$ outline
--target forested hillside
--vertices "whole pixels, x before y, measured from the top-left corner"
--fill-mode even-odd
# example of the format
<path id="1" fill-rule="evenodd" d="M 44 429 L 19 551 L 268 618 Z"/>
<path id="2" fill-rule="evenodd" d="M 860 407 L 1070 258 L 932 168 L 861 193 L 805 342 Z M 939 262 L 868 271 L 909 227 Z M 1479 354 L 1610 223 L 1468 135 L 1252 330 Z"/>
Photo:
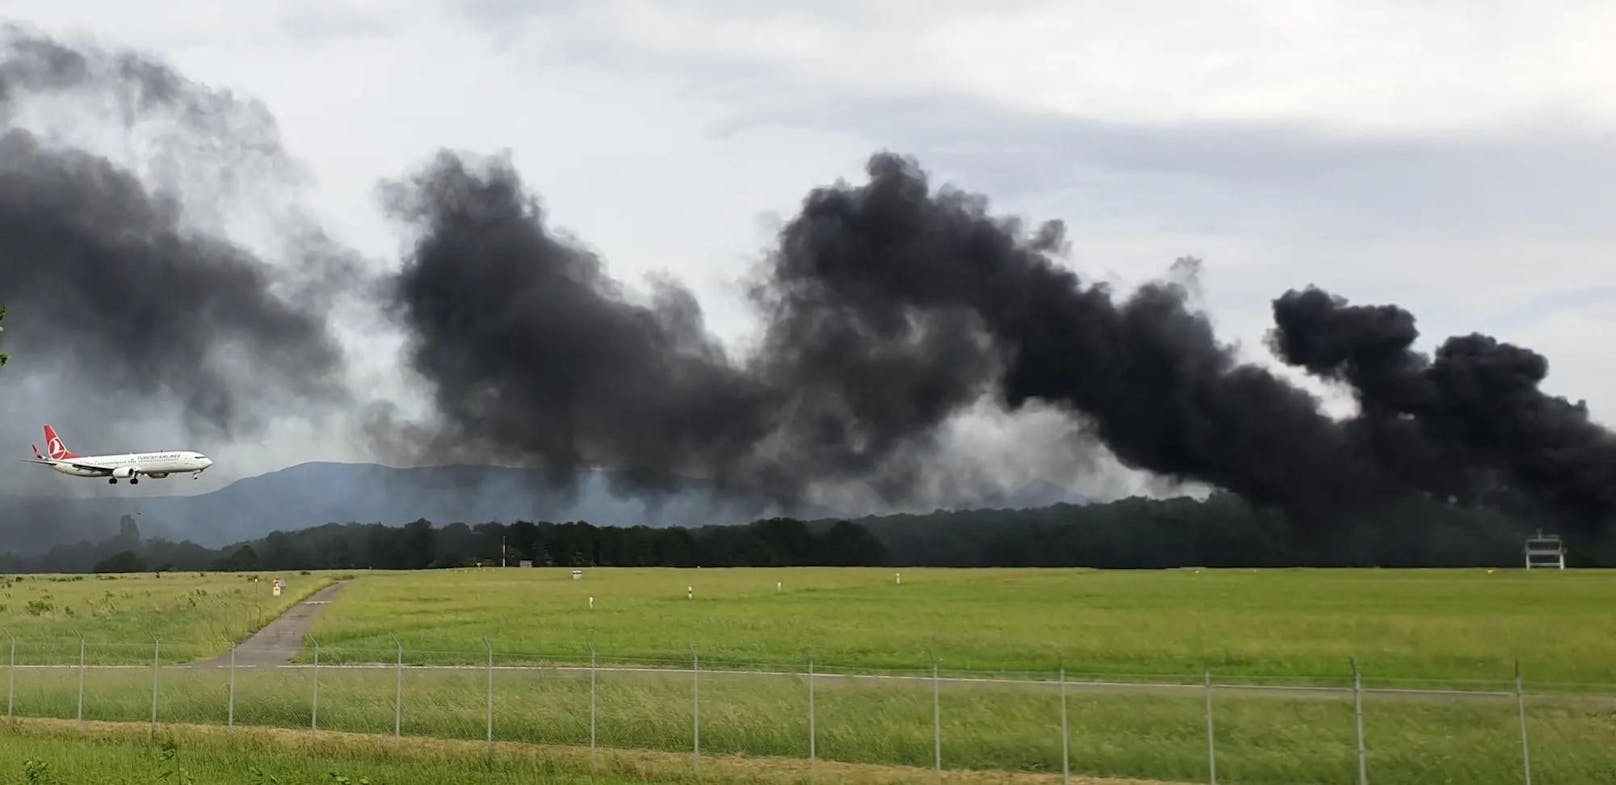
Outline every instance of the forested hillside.
<path id="1" fill-rule="evenodd" d="M 0 570 L 40 572 L 179 570 L 413 569 L 531 562 L 538 566 L 1080 566 L 1128 568 L 1268 566 L 1510 566 L 1520 563 L 1523 536 L 1534 528 L 1526 518 L 1489 509 L 1410 502 L 1369 519 L 1314 531 L 1288 524 L 1275 512 L 1254 509 L 1232 495 L 1216 494 L 1207 499 L 1127 499 L 1114 502 L 1020 510 L 940 511 L 928 514 L 805 521 L 774 517 L 745 525 L 692 527 L 598 526 L 585 522 L 435 523 L 423 519 L 404 525 L 336 523 L 256 538 L 212 550 L 194 543 L 142 537 L 134 518 L 125 518 L 117 536 L 101 541 L 58 546 L 39 556 L 0 556 Z M 1569 539 L 1568 563 L 1579 567 L 1616 565 L 1616 537 L 1593 541 Z"/>

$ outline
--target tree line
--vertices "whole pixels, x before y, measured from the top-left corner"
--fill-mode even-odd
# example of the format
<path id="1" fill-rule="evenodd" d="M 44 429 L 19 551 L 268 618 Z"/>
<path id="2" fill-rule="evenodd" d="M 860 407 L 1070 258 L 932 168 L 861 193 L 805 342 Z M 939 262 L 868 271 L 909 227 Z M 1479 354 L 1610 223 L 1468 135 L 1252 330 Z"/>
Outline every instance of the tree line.
<path id="1" fill-rule="evenodd" d="M 781 518 L 762 520 L 743 526 L 672 527 L 666 528 L 597 526 L 584 522 L 452 523 L 441 527 L 422 519 L 398 527 L 372 523 L 332 523 L 294 531 L 276 531 L 265 537 L 212 550 L 188 541 L 142 538 L 133 517 L 123 516 L 118 534 L 101 542 L 58 545 L 36 558 L 0 557 L 0 572 L 96 572 L 310 570 L 321 569 L 422 569 L 498 565 L 666 567 L 727 566 L 855 566 L 886 561 L 885 547 L 862 526 L 844 521 L 813 527 L 802 521 Z"/>
<path id="2" fill-rule="evenodd" d="M 58 546 L 37 557 L 0 556 L 0 572 L 84 572 L 301 570 L 308 569 L 421 569 L 490 565 L 666 567 L 866 566 L 1167 568 L 1172 567 L 1282 567 L 1286 566 L 1407 567 L 1512 566 L 1522 563 L 1523 538 L 1535 528 L 1531 517 L 1486 507 L 1467 508 L 1416 500 L 1389 507 L 1376 517 L 1312 530 L 1228 494 L 1216 493 L 1207 498 L 1131 499 L 1080 505 L 1061 504 L 1038 509 L 945 511 L 841 520 L 762 519 L 746 525 L 693 527 L 599 526 L 584 522 L 452 523 L 440 526 L 423 519 L 397 527 L 373 523 L 331 523 L 210 549 L 191 542 L 142 537 L 133 518 L 125 516 L 107 540 Z M 1568 566 L 1616 565 L 1616 537 L 1568 539 Z"/>

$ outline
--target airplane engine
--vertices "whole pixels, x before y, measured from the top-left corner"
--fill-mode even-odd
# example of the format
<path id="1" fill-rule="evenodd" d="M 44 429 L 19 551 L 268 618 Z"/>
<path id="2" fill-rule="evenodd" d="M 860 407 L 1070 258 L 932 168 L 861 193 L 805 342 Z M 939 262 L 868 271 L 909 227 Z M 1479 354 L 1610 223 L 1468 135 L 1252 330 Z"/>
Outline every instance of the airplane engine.
<path id="1" fill-rule="evenodd" d="M 112 476 L 115 478 L 126 479 L 134 477 L 135 471 L 133 467 L 120 467 L 112 470 Z"/>

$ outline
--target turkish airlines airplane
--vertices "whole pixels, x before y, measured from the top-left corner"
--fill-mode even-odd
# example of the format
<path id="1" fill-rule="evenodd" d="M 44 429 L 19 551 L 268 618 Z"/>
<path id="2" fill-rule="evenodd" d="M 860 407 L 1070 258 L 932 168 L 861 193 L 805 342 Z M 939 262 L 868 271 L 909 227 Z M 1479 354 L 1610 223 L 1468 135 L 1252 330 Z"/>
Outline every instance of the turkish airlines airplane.
<path id="1" fill-rule="evenodd" d="M 127 479 L 131 485 L 138 483 L 140 474 L 161 480 L 171 474 L 190 472 L 195 480 L 201 472 L 213 465 L 213 461 L 200 453 L 192 451 L 179 451 L 88 456 L 81 456 L 69 451 L 52 426 L 46 423 L 43 429 L 49 458 L 42 456 L 36 446 L 31 445 L 35 457 L 27 462 L 47 465 L 57 472 L 78 477 L 107 477 L 110 484 L 116 484 L 119 479 Z"/>

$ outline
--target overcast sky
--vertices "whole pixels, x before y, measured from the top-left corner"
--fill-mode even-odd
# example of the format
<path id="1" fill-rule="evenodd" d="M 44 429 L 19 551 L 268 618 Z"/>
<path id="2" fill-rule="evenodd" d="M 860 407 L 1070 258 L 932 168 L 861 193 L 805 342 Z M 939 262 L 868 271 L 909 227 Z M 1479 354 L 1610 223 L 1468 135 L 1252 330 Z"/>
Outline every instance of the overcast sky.
<path id="1" fill-rule="evenodd" d="M 382 217 L 374 186 L 415 167 L 440 146 L 488 154 L 507 148 L 557 224 L 600 251 L 615 276 L 637 286 L 649 272 L 668 271 L 695 290 L 716 333 L 743 341 L 752 325 L 733 284 L 813 186 L 860 177 L 866 157 L 881 148 L 915 155 L 939 179 L 990 195 L 1000 211 L 1068 222 L 1079 271 L 1127 285 L 1163 275 L 1177 256 L 1201 257 L 1204 304 L 1222 336 L 1262 363 L 1272 297 L 1314 283 L 1357 302 L 1395 302 L 1417 314 L 1426 350 L 1450 334 L 1479 331 L 1531 347 L 1550 358 L 1549 392 L 1586 400 L 1598 420 L 1616 421 L 1616 356 L 1606 344 L 1616 329 L 1616 221 L 1616 57 L 1608 54 L 1616 6 L 1588 3 L 1423 2 L 954 2 L 720 3 L 293 0 L 259 5 L 106 0 L 0 0 L 0 18 L 147 51 L 194 79 L 261 100 L 279 122 L 285 146 L 313 178 L 309 204 L 340 240 L 379 260 L 396 259 L 403 237 Z M 237 455 L 197 489 L 298 461 L 365 457 L 294 427 Z M 74 449 L 139 450 L 140 444 L 99 444 L 95 434 L 70 434 Z M 34 423 L 12 423 L 7 438 L 38 438 Z"/>

